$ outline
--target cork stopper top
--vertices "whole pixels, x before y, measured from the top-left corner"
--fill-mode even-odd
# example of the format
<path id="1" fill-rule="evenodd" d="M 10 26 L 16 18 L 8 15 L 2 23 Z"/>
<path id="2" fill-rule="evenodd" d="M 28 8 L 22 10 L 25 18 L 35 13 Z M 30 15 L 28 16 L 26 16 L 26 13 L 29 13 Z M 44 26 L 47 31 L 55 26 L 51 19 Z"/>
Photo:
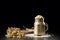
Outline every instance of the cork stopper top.
<path id="1" fill-rule="evenodd" d="M 44 17 L 42 15 L 38 15 L 34 18 L 37 19 L 43 19 L 44 21 Z"/>

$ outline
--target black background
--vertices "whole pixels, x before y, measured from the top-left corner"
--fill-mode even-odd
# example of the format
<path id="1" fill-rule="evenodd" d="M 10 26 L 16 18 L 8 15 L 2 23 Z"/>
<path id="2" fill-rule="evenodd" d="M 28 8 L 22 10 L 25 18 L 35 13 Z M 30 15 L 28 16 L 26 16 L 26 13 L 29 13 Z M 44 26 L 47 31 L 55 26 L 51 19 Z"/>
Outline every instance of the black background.
<path id="1" fill-rule="evenodd" d="M 50 1 L 41 1 L 43 2 L 37 1 L 27 1 L 29 2 L 25 1 L 21 1 L 23 2 L 11 2 L 13 3 L 9 2 L 5 3 L 1 3 L 1 5 L 0 9 L 1 7 L 0 11 L 1 9 L 0 16 L 0 33 L 1 37 L 3 34 L 4 36 L 8 27 L 12 27 L 16 26 L 14 27 L 24 28 L 22 27 L 23 25 L 28 28 L 29 28 L 33 27 L 34 19 L 34 18 L 36 15 L 40 15 L 44 16 L 45 20 L 45 23 L 46 21 L 49 25 L 49 28 L 48 33 L 52 33 L 58 35 L 60 34 L 60 12 L 59 8 L 60 10 L 58 3 L 48 2 Z"/>

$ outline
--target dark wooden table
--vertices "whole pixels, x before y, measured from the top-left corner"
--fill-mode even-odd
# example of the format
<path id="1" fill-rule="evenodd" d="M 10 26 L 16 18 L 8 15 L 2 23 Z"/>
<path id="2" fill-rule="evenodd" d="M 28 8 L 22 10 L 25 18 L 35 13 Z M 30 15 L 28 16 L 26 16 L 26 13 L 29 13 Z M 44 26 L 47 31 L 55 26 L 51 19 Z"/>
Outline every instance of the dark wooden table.
<path id="1" fill-rule="evenodd" d="M 29 37 L 24 37 L 20 39 L 14 38 L 12 38 L 0 37 L 0 40 L 60 40 L 59 36 L 54 35 L 56 36 L 46 37 L 39 38 Z"/>

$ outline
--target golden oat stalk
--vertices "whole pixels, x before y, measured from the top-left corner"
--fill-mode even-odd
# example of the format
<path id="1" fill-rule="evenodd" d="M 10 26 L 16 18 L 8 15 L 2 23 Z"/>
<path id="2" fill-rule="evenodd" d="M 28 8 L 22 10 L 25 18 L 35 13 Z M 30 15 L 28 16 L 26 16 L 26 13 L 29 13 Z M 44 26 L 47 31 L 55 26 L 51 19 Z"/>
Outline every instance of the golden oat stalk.
<path id="1" fill-rule="evenodd" d="M 32 32 L 35 30 L 26 28 L 26 30 L 21 30 L 20 28 L 14 27 L 9 27 L 8 26 L 7 33 L 5 36 L 8 38 L 21 38 L 25 36 L 25 33 Z"/>

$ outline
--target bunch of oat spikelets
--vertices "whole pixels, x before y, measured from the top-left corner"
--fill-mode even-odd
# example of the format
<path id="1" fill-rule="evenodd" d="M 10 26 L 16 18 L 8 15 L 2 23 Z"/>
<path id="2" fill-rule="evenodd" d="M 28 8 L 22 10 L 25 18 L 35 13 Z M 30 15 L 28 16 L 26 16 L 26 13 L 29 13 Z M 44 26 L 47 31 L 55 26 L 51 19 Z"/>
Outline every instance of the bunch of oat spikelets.
<path id="1" fill-rule="evenodd" d="M 8 38 L 20 38 L 24 37 L 25 34 L 22 32 L 21 32 L 20 28 L 12 27 L 8 27 L 7 32 L 7 34 L 5 36 Z"/>

